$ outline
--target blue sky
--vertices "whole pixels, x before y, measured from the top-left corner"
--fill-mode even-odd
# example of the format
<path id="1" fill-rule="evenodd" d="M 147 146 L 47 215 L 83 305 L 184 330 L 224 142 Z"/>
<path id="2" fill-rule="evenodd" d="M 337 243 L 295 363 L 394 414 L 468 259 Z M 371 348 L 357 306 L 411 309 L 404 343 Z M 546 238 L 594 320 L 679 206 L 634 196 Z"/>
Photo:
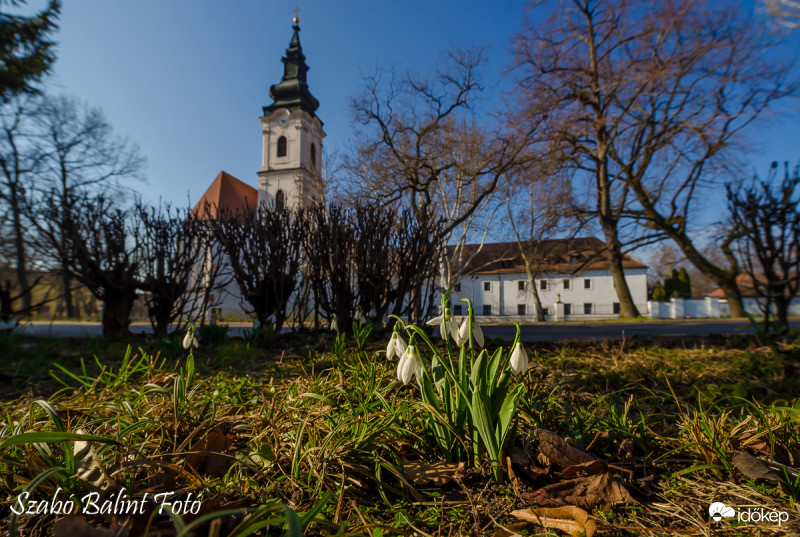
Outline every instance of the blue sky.
<path id="1" fill-rule="evenodd" d="M 117 133 L 127 135 L 138 144 L 148 160 L 147 183 L 134 185 L 150 203 L 161 199 L 181 205 L 196 202 L 219 171 L 224 170 L 255 186 L 260 160 L 261 133 L 258 119 L 262 106 L 269 104 L 268 87 L 279 81 L 283 70 L 280 60 L 290 40 L 294 3 L 275 0 L 137 0 L 65 0 L 58 35 L 58 61 L 48 83 L 50 92 L 71 94 L 103 109 Z M 324 142 L 326 150 L 346 148 L 352 130 L 347 101 L 360 92 L 360 73 L 377 66 L 428 72 L 450 47 L 485 46 L 489 61 L 484 72 L 488 81 L 497 80 L 508 60 L 509 40 L 520 27 L 526 3 L 520 0 L 371 1 L 361 0 L 304 0 L 300 5 L 301 40 L 310 68 L 308 78 L 311 91 L 322 102 L 318 112 L 328 135 Z M 800 158 L 796 115 L 793 121 L 769 127 L 756 137 L 765 143 L 749 159 L 755 169 L 765 172 L 768 161 Z M 29 9 L 41 2 L 30 0 Z"/>
<path id="2" fill-rule="evenodd" d="M 53 92 L 66 92 L 102 108 L 116 131 L 134 140 L 148 159 L 147 184 L 135 185 L 151 203 L 161 198 L 179 204 L 196 201 L 221 169 L 255 186 L 260 162 L 261 133 L 258 120 L 262 106 L 269 104 L 268 89 L 282 78 L 281 58 L 291 38 L 295 3 L 272 0 L 141 0 L 134 2 L 99 0 L 65 0 L 58 35 L 58 60 L 49 82 Z M 450 47 L 487 46 L 487 79 L 494 79 L 505 66 L 510 36 L 519 28 L 524 4 L 515 0 L 430 2 L 417 0 L 397 2 L 306 0 L 300 4 L 301 41 L 310 67 L 308 78 L 311 91 L 321 103 L 318 113 L 326 129 L 325 150 L 345 148 L 352 131 L 347 101 L 360 91 L 360 73 L 378 65 L 414 70 L 431 70 Z"/>

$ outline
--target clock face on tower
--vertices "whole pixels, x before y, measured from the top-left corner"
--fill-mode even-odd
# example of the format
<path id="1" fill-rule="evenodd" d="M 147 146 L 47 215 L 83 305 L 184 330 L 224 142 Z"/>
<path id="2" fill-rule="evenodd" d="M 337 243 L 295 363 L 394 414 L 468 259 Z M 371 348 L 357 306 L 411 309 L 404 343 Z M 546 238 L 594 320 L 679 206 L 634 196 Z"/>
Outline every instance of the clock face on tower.
<path id="1" fill-rule="evenodd" d="M 281 116 L 279 120 L 279 124 L 282 126 L 285 126 L 288 122 L 288 117 L 284 115 L 282 116 Z"/>

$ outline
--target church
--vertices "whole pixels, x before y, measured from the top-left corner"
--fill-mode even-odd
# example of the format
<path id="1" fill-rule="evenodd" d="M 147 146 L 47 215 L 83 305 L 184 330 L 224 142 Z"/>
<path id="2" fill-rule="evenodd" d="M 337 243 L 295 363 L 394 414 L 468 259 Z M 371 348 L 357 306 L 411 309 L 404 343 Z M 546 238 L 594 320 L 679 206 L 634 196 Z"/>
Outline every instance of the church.
<path id="1" fill-rule="evenodd" d="M 310 92 L 307 81 L 308 66 L 300 42 L 299 18 L 295 16 L 293 20 L 293 32 L 289 45 L 283 58 L 283 76 L 280 82 L 270 87 L 269 93 L 272 103 L 262 109 L 263 113 L 259 120 L 262 126 L 262 157 L 258 180 L 258 189 L 223 171 L 219 173 L 192 211 L 194 215 L 215 217 L 217 209 L 234 210 L 255 209 L 260 203 L 293 209 L 310 205 L 321 200 L 323 188 L 321 176 L 322 140 L 325 136 L 322 123 L 315 113 L 320 103 Z M 204 215 L 207 206 L 212 211 L 210 215 Z"/>
<path id="2" fill-rule="evenodd" d="M 270 207 L 302 208 L 323 201 L 324 186 L 321 175 L 323 124 L 316 114 L 320 102 L 310 93 L 307 80 L 308 67 L 300 42 L 299 20 L 295 15 L 291 40 L 283 58 L 283 75 L 280 82 L 270 87 L 269 93 L 272 103 L 262 108 L 262 157 L 257 189 L 222 170 L 191 212 L 202 218 L 214 218 L 218 209 L 244 212 L 263 203 Z M 567 257 L 548 263 L 536 283 L 545 316 L 548 320 L 578 320 L 590 318 L 615 318 L 619 312 L 619 303 L 610 273 L 602 262 L 584 263 L 578 259 L 594 259 L 602 248 L 602 241 L 591 237 L 548 241 L 548 252 L 561 252 Z M 462 297 L 470 298 L 483 320 L 500 317 L 522 321 L 535 320 L 536 308 L 526 273 L 508 252 L 516 252 L 516 243 L 483 244 L 482 264 L 465 272 L 465 277 L 455 287 L 455 303 Z M 640 312 L 648 311 L 646 278 L 647 266 L 626 256 L 626 277 Z M 222 315 L 237 317 L 243 314 L 237 285 L 230 283 L 214 298 Z"/>

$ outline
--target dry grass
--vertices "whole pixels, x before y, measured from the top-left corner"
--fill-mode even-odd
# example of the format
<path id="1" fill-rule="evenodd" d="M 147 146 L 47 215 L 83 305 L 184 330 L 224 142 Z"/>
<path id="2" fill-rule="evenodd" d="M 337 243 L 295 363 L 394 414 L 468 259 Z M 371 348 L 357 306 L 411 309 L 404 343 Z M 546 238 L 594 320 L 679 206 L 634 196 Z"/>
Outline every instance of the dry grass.
<path id="1" fill-rule="evenodd" d="M 497 528 L 513 526 L 510 510 L 529 506 L 522 495 L 559 480 L 553 472 L 537 482 L 516 467 L 517 479 L 504 486 L 491 483 L 489 466 L 468 469 L 459 479 L 440 485 L 416 485 L 403 471 L 404 461 L 438 461 L 416 387 L 398 385 L 392 364 L 382 359 L 380 340 L 360 352 L 352 348 L 337 356 L 317 339 L 281 341 L 265 352 L 239 341 L 197 350 L 195 373 L 176 343 L 141 342 L 124 361 L 124 347 L 98 343 L 9 339 L 2 369 L 13 374 L 4 378 L 0 440 L 9 444 L 0 449 L 1 533 L 7 536 L 15 524 L 20 535 L 48 535 L 57 517 L 48 515 L 8 517 L 14 498 L 27 487 L 37 499 L 50 498 L 58 487 L 81 497 L 98 486 L 108 491 L 124 488 L 136 496 L 168 491 L 203 497 L 201 515 L 88 516 L 90 524 L 102 527 L 127 522 L 132 536 L 157 531 L 173 536 L 202 516 L 209 518 L 185 531 L 183 535 L 292 535 L 294 519 L 306 527 L 304 535 L 493 535 Z M 800 372 L 795 372 L 797 345 L 756 346 L 747 341 L 697 341 L 688 344 L 641 342 L 551 345 L 534 348 L 518 425 L 518 448 L 535 450 L 530 433 L 537 427 L 554 431 L 578 447 L 620 469 L 619 478 L 631 489 L 637 504 L 596 506 L 593 514 L 605 535 L 768 535 L 798 533 L 798 491 L 747 479 L 731 463 L 731 453 L 741 450 L 795 467 L 800 466 Z M 715 501 L 791 512 L 790 522 L 778 528 L 761 524 L 708 526 L 708 508 Z M 26 432 L 59 432 L 92 434 L 91 455 L 75 455 L 75 441 L 41 436 L 17 443 L 11 440 Z M 106 481 L 93 484 L 80 476 L 99 471 Z M 20 354 L 29 357 L 30 383 L 18 361 Z M 542 530 L 530 524 L 516 531 L 527 536 Z M 49 368 L 67 386 L 61 386 L 42 373 Z M 77 356 L 102 356 L 82 367 Z M 60 361 L 71 375 L 51 366 Z"/>

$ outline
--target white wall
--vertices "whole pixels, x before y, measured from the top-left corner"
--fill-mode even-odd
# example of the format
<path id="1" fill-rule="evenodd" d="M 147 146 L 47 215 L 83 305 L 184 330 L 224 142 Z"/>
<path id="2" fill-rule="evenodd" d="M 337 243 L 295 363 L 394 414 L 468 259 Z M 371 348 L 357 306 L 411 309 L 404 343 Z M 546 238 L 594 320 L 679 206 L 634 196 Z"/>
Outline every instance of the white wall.
<path id="1" fill-rule="evenodd" d="M 555 304 L 557 300 L 570 307 L 571 313 L 568 318 L 581 318 L 587 315 L 584 309 L 585 303 L 590 305 L 590 317 L 616 317 L 613 304 L 619 301 L 613 283 L 613 278 L 608 271 L 595 270 L 576 275 L 551 273 L 542 275 L 535 280 L 543 308 L 547 308 L 550 315 L 555 319 Z M 468 298 L 472 301 L 477 315 L 484 315 L 484 306 L 491 306 L 491 315 L 514 316 L 519 314 L 518 306 L 524 305 L 526 315 L 535 315 L 534 297 L 529 288 L 527 277 L 523 271 L 514 273 L 486 274 L 465 277 L 460 281 L 461 289 L 450 296 L 453 306 L 458 306 L 460 298 Z M 634 269 L 626 272 L 626 278 L 637 307 L 644 312 L 647 307 L 646 269 Z M 541 288 L 542 280 L 546 281 L 546 289 Z M 523 282 L 524 290 L 519 290 L 519 282 Z M 489 284 L 489 290 L 484 290 L 484 284 Z M 464 303 L 462 313 L 466 314 L 466 307 Z M 587 279 L 589 288 L 584 284 Z"/>

